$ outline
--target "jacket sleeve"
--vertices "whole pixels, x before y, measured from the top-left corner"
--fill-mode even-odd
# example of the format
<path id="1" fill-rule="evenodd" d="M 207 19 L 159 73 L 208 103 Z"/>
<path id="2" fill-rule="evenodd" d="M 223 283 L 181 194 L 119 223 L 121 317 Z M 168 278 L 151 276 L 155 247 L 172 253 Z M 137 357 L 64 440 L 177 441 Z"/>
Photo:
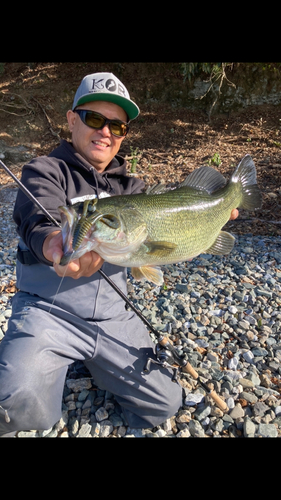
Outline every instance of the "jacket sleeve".
<path id="1" fill-rule="evenodd" d="M 133 178 L 132 187 L 132 189 L 131 194 L 135 194 L 142 193 L 144 189 L 145 185 L 145 182 L 142 180 L 137 178 Z"/>
<path id="2" fill-rule="evenodd" d="M 58 210 L 58 206 L 66 204 L 65 183 L 65 179 L 57 165 L 55 166 L 51 158 L 45 157 L 41 157 L 33 160 L 28 164 L 23 167 L 21 181 L 28 189 L 58 222 L 61 222 Z M 51 223 L 35 204 L 19 189 L 15 204 L 13 217 L 17 227 L 17 231 L 35 258 L 40 262 L 49 265 L 53 264 L 44 258 L 42 251 L 43 243 L 47 235 L 59 228 Z"/>

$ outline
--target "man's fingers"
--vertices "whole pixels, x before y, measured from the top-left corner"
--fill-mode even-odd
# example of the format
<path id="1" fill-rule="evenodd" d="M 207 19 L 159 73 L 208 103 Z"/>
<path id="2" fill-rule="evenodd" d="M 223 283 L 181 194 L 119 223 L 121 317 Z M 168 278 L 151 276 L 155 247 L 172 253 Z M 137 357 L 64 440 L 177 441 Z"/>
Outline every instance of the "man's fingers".
<path id="1" fill-rule="evenodd" d="M 55 264 L 59 264 L 61 259 L 61 253 L 56 251 L 53 254 L 53 263 Z"/>
<path id="2" fill-rule="evenodd" d="M 55 230 L 55 231 L 49 234 L 45 239 L 43 245 L 43 254 L 45 258 L 51 262 L 59 263 L 61 258 L 63 254 L 62 243 L 62 235 L 60 230 Z"/>
<path id="3" fill-rule="evenodd" d="M 233 209 L 230 216 L 230 220 L 233 220 L 237 218 L 239 214 L 239 213 L 238 209 Z"/>
<path id="4" fill-rule="evenodd" d="M 59 262 L 54 262 L 53 266 L 57 274 L 61 277 L 63 276 L 77 278 L 79 277 L 78 274 L 80 270 L 80 264 L 79 259 L 70 262 L 64 266 L 59 265 L 60 259 L 59 257 Z"/>
<path id="5" fill-rule="evenodd" d="M 74 279 L 78 279 L 83 276 L 85 277 L 89 277 L 99 270 L 104 261 L 99 255 L 92 251 L 86 253 L 80 258 L 76 260 L 69 262 L 67 266 L 60 266 L 58 263 L 54 262 L 53 266 L 56 272 L 60 277 L 64 276 L 67 277 L 71 277 Z"/>

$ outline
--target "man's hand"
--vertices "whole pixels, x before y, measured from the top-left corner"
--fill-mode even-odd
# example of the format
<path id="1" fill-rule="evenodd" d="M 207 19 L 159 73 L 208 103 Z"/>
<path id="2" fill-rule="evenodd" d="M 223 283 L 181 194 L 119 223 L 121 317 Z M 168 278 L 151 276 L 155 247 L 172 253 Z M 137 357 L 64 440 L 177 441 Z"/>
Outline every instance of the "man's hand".
<path id="1" fill-rule="evenodd" d="M 233 209 L 230 216 L 230 220 L 233 220 L 237 218 L 239 214 L 239 211 L 237 209 Z"/>
<path id="2" fill-rule="evenodd" d="M 54 231 L 46 237 L 43 246 L 43 253 L 45 258 L 53 263 L 53 266 L 59 277 L 66 276 L 74 278 L 72 279 L 77 279 L 81 277 L 89 277 L 100 269 L 104 261 L 98 254 L 92 251 L 88 252 L 78 259 L 70 262 L 67 266 L 60 266 L 59 263 L 63 255 L 62 242 L 62 236 L 61 231 Z"/>

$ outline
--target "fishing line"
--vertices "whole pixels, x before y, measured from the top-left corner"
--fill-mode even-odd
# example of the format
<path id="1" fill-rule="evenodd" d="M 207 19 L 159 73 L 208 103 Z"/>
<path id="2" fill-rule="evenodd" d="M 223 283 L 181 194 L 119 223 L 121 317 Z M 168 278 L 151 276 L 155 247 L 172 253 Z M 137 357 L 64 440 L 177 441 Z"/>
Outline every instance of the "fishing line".
<path id="1" fill-rule="evenodd" d="M 62 277 L 61 278 L 59 285 L 55 294 L 54 298 L 52 302 L 49 311 L 48 309 L 48 313 L 50 313 L 53 307 L 57 296 L 59 292 L 62 285 L 62 283 L 64 279 L 70 262 L 68 262 L 65 267 L 65 269 Z M 73 250 L 71 255 L 72 255 L 74 251 Z"/>

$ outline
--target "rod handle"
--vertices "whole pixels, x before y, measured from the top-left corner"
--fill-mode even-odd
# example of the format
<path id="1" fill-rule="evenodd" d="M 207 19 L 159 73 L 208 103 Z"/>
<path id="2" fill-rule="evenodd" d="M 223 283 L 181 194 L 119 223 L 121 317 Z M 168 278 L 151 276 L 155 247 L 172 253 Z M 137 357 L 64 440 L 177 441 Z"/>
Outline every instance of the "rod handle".
<path id="1" fill-rule="evenodd" d="M 186 362 L 188 363 L 184 366 L 182 368 L 183 371 L 190 374 L 194 379 L 196 379 L 198 378 L 198 374 L 189 362 Z"/>
<path id="2" fill-rule="evenodd" d="M 228 407 L 227 405 L 214 390 L 212 390 L 207 392 L 207 393 L 214 401 L 219 408 L 223 411 L 228 411 Z M 198 374 L 196 371 L 188 361 L 187 364 L 181 368 L 183 371 L 189 373 L 194 379 L 198 379 Z"/>
<path id="3" fill-rule="evenodd" d="M 219 408 L 220 409 L 223 411 L 228 411 L 229 409 L 227 405 L 218 395 L 213 389 L 212 391 L 208 393 L 208 394 L 214 401 Z"/>

